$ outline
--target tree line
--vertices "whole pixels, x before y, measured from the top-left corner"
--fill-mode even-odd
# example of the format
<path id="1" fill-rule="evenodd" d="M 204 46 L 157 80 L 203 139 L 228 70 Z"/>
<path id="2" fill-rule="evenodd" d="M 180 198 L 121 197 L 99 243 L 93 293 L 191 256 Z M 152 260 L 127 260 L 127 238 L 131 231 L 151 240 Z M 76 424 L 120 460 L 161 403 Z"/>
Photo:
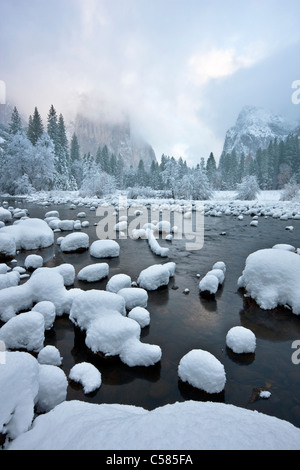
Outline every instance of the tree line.
<path id="1" fill-rule="evenodd" d="M 238 156 L 234 150 L 230 153 L 222 153 L 218 166 L 212 151 L 206 162 L 203 157 L 195 167 L 189 167 L 182 157 L 177 159 L 163 154 L 160 162 L 152 161 L 150 168 L 145 168 L 143 160 L 139 160 L 138 168 L 128 167 L 121 156 L 110 152 L 107 146 L 99 146 L 95 156 L 89 152 L 82 155 L 77 136 L 74 132 L 69 143 L 63 115 L 56 112 L 52 104 L 47 115 L 47 123 L 45 127 L 36 106 L 25 127 L 16 106 L 13 110 L 8 128 L 8 138 L 0 146 L 0 161 L 1 165 L 0 184 L 1 191 L 13 194 L 28 194 L 34 191 L 51 190 L 80 190 L 81 194 L 101 196 L 113 192 L 117 189 L 130 191 L 130 197 L 151 196 L 160 191 L 163 196 L 188 199 L 210 199 L 214 190 L 236 190 L 243 181 L 249 181 L 249 177 L 256 180 L 259 189 L 282 189 L 288 182 L 300 183 L 300 157 L 299 138 L 291 134 L 283 141 L 273 140 L 266 149 L 258 149 L 255 156 L 242 154 Z"/>

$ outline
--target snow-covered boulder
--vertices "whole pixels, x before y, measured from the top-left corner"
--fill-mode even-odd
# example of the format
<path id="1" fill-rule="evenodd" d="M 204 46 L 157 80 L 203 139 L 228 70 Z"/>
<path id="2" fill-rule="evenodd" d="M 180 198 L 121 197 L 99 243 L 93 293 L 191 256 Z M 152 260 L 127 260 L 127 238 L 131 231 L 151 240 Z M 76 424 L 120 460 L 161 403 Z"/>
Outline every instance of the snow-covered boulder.
<path id="1" fill-rule="evenodd" d="M 153 253 L 159 256 L 163 257 L 167 257 L 169 253 L 169 248 L 161 247 L 156 238 L 155 237 L 153 230 L 147 229 L 146 231 L 146 235 L 148 242 L 150 248 Z"/>
<path id="2" fill-rule="evenodd" d="M 40 365 L 41 364 L 46 364 L 50 365 L 59 366 L 62 364 L 62 358 L 59 351 L 56 347 L 51 345 L 48 345 L 43 348 L 42 348 L 38 354 L 37 359 Z"/>
<path id="3" fill-rule="evenodd" d="M 201 280 L 199 283 L 199 291 L 202 292 L 207 292 L 212 295 L 216 293 L 219 287 L 219 283 L 218 278 L 214 275 L 210 274 L 206 274 Z"/>
<path id="4" fill-rule="evenodd" d="M 110 356 L 119 355 L 122 351 L 123 346 L 125 342 L 133 337 L 139 339 L 141 331 L 139 324 L 135 321 L 127 317 L 120 315 L 119 312 L 114 311 L 110 311 L 106 314 L 101 316 L 94 320 L 87 330 L 86 335 L 86 344 L 94 353 L 101 352 L 106 355 Z"/>
<path id="5" fill-rule="evenodd" d="M 240 326 L 236 326 L 231 328 L 228 332 L 226 336 L 226 344 L 233 352 L 238 353 L 254 353 L 256 348 L 256 337 L 254 333 L 250 329 Z"/>
<path id="6" fill-rule="evenodd" d="M 34 254 L 30 254 L 32 255 L 29 255 L 25 258 L 24 265 L 27 270 L 31 270 L 36 269 L 43 266 L 43 260 L 42 256 Z"/>
<path id="7" fill-rule="evenodd" d="M 74 228 L 74 220 L 66 219 L 62 220 L 59 220 L 56 228 L 58 228 L 62 231 L 72 231 Z"/>
<path id="8" fill-rule="evenodd" d="M 19 284 L 20 280 L 20 273 L 16 271 L 12 271 L 4 274 L 0 274 L 0 290 L 13 286 L 17 286 Z"/>
<path id="9" fill-rule="evenodd" d="M 67 378 L 63 370 L 59 367 L 53 365 L 45 364 L 39 364 L 39 387 L 38 394 L 36 400 L 36 407 L 39 412 L 47 412 L 51 410 L 66 399 L 68 382 L 67 383 Z"/>
<path id="10" fill-rule="evenodd" d="M 148 310 L 142 307 L 134 307 L 134 308 L 130 310 L 127 316 L 132 319 L 138 322 L 142 329 L 150 324 L 150 314 Z"/>
<path id="11" fill-rule="evenodd" d="M 88 249 L 89 247 L 89 238 L 88 234 L 84 233 L 81 233 L 76 232 L 69 234 L 63 238 L 60 244 L 60 247 L 63 252 L 71 252 L 84 251 Z"/>
<path id="12" fill-rule="evenodd" d="M 83 268 L 78 272 L 77 279 L 81 281 L 90 282 L 95 282 L 100 280 L 108 276 L 109 272 L 109 265 L 106 263 L 97 263 L 85 267 Z"/>
<path id="13" fill-rule="evenodd" d="M 120 252 L 120 247 L 118 243 L 114 240 L 96 240 L 91 244 L 90 249 L 90 255 L 96 258 L 105 258 L 118 257 Z"/>
<path id="14" fill-rule="evenodd" d="M 16 245 L 15 241 L 9 234 L 1 232 L 2 229 L 0 229 L 0 260 L 2 259 L 4 260 L 13 258 L 16 254 Z"/>
<path id="15" fill-rule="evenodd" d="M 180 361 L 178 368 L 178 375 L 181 380 L 208 393 L 220 393 L 224 389 L 226 381 L 226 376 L 223 364 L 213 355 L 207 351 L 199 349 L 194 349 L 185 354 Z"/>
<path id="16" fill-rule="evenodd" d="M 51 329 L 54 323 L 56 316 L 56 312 L 54 303 L 50 301 L 45 300 L 37 303 L 32 307 L 32 311 L 36 311 L 42 314 L 44 318 L 45 326 L 45 330 L 47 330 Z"/>
<path id="17" fill-rule="evenodd" d="M 154 365 L 160 361 L 162 356 L 161 348 L 157 345 L 150 344 L 141 342 L 138 338 L 131 338 L 124 344 L 120 353 L 120 358 L 122 362 L 126 364 L 130 367 L 142 366 L 147 367 Z"/>
<path id="18" fill-rule="evenodd" d="M 81 362 L 74 365 L 71 369 L 69 375 L 69 379 L 82 384 L 85 395 L 86 394 L 93 392 L 101 386 L 102 380 L 101 373 L 93 364 L 85 362 Z"/>
<path id="19" fill-rule="evenodd" d="M 7 209 L 2 207 L 0 207 L 0 221 L 5 223 L 6 222 L 11 222 L 12 220 L 12 216 L 11 212 Z"/>
<path id="20" fill-rule="evenodd" d="M 276 308 L 278 305 L 289 306 L 294 314 L 300 315 L 300 259 L 298 255 L 287 250 L 275 249 L 272 248 L 259 250 L 249 255 L 246 260 L 245 267 L 242 274 L 238 280 L 238 288 L 245 288 L 247 292 L 257 303 L 261 308 L 266 310 Z"/>
<path id="21" fill-rule="evenodd" d="M 116 293 L 119 291 L 123 288 L 127 288 L 131 287 L 131 277 L 126 274 L 120 273 L 111 277 L 108 282 L 106 286 L 107 291 Z"/>
<path id="22" fill-rule="evenodd" d="M 300 430 L 289 422 L 258 412 L 228 404 L 216 402 L 201 402 L 192 400 L 165 405 L 149 411 L 141 407 L 111 404 L 95 404 L 77 400 L 64 401 L 49 413 L 37 417 L 32 428 L 10 443 L 8 450 L 106 450 L 110 452 L 114 450 L 146 449 L 151 450 L 163 449 L 176 451 L 181 450 L 281 450 L 299 450 Z M 190 453 L 185 453 L 183 457 L 185 462 Z"/>
<path id="23" fill-rule="evenodd" d="M 174 269 L 175 269 L 173 264 L 166 263 L 165 265 L 159 264 L 150 266 L 140 272 L 139 276 L 137 281 L 140 287 L 150 291 L 158 289 L 159 287 L 168 285 L 171 275 L 173 275 Z"/>
<path id="24" fill-rule="evenodd" d="M 287 244 L 277 244 L 273 246 L 272 249 L 278 249 L 285 250 L 293 252 L 297 251 L 296 250 L 296 249 L 293 245 Z"/>
<path id="25" fill-rule="evenodd" d="M 65 287 L 65 281 L 63 276 L 59 271 L 63 265 L 53 268 L 48 268 L 44 267 L 36 269 L 26 283 L 18 286 L 9 287 L 0 291 L 0 317 L 3 322 L 7 321 L 21 311 L 32 308 L 33 304 L 46 300 L 54 303 L 56 311 L 56 315 L 61 315 L 65 313 L 69 313 L 71 304 L 73 300 L 71 291 L 67 291 Z"/>
<path id="26" fill-rule="evenodd" d="M 143 307 L 147 307 L 148 297 L 147 291 L 145 289 L 136 287 L 131 287 L 129 288 L 122 288 L 119 292 L 118 290 L 118 295 L 124 298 L 125 302 L 125 306 L 127 310 L 130 310 L 138 306 Z"/>
<path id="27" fill-rule="evenodd" d="M 44 337 L 45 325 L 43 315 L 38 312 L 32 311 L 21 313 L 7 321 L 0 329 L 0 340 L 4 341 L 7 349 L 17 350 L 18 349 L 24 349 L 28 351 L 38 352 L 43 348 L 45 336 Z"/>
<path id="28" fill-rule="evenodd" d="M 28 430 L 32 423 L 34 416 L 34 406 L 38 391 L 38 378 L 39 368 L 37 360 L 28 352 L 13 351 L 6 351 L 5 358 L 5 364 L 0 365 L 1 370 L 0 377 L 0 433 L 8 435 L 7 437 L 13 439 Z"/>
<path id="29" fill-rule="evenodd" d="M 115 293 L 94 289 L 86 291 L 82 291 L 77 294 L 73 300 L 69 317 L 73 323 L 83 330 L 87 330 L 93 320 L 113 310 L 118 312 L 122 315 L 126 315 L 125 305 L 125 301 L 123 297 Z"/>
<path id="30" fill-rule="evenodd" d="M 51 229 L 45 221 L 37 218 L 28 218 L 19 221 L 16 224 L 4 227 L 0 229 L 0 236 L 4 233 L 10 236 L 14 240 L 17 250 L 35 250 L 41 248 L 45 248 L 51 246 L 54 242 L 54 235 Z"/>

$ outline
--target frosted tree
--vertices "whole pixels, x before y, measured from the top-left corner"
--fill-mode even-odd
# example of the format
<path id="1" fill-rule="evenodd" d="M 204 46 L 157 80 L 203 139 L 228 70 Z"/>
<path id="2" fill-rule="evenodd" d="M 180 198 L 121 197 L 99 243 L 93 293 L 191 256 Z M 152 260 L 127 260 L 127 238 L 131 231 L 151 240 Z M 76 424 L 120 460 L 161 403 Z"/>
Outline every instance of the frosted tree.
<path id="1" fill-rule="evenodd" d="M 0 180 L 1 190 L 10 194 L 15 194 L 16 190 L 16 183 L 25 173 L 30 177 L 32 173 L 31 165 L 34 153 L 33 145 L 27 137 L 25 132 L 17 132 L 16 134 L 12 134 L 7 144 L 6 149 L 1 158 L 1 165 Z"/>
<path id="2" fill-rule="evenodd" d="M 11 119 L 11 120 L 9 124 L 9 130 L 10 134 L 17 134 L 18 132 L 22 132 L 22 123 L 21 118 L 18 111 L 16 107 L 15 106 L 12 112 Z"/>
<path id="3" fill-rule="evenodd" d="M 33 186 L 36 190 L 48 190 L 52 188 L 54 178 L 55 170 L 54 161 L 55 163 L 55 158 L 54 145 L 47 132 L 44 132 L 37 142 L 34 148 L 33 157 L 31 161 L 32 172 L 31 175 L 31 182 Z"/>
<path id="4" fill-rule="evenodd" d="M 248 175 L 243 178 L 240 184 L 237 185 L 237 192 L 236 199 L 241 200 L 252 200 L 256 199 L 257 195 L 260 191 L 260 190 L 256 176 L 252 175 Z"/>
<path id="5" fill-rule="evenodd" d="M 161 173 L 162 180 L 164 184 L 165 188 L 171 190 L 172 196 L 172 197 L 176 197 L 179 191 L 179 187 L 180 183 L 179 178 L 179 168 L 177 163 L 175 159 L 173 157 L 169 159 L 168 159 L 166 163 L 165 164 L 165 168 Z"/>
<path id="6" fill-rule="evenodd" d="M 34 110 L 33 116 L 30 116 L 29 121 L 27 133 L 27 136 L 33 145 L 35 145 L 37 141 L 44 131 L 43 123 L 40 115 L 36 106 Z"/>
<path id="7" fill-rule="evenodd" d="M 212 189 L 205 171 L 200 167 L 197 168 L 197 169 L 193 171 L 191 175 L 192 193 L 192 198 L 196 200 L 206 200 L 211 198 L 212 194 Z"/>

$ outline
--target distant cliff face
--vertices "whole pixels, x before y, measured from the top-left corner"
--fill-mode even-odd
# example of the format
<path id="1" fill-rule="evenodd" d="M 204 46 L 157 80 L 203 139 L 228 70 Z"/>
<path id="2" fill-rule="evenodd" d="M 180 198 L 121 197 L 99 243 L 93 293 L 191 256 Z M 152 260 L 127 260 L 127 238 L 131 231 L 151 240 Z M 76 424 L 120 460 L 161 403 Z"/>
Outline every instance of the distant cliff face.
<path id="1" fill-rule="evenodd" d="M 69 134 L 76 133 L 82 154 L 89 152 L 95 156 L 99 145 L 101 148 L 106 145 L 110 153 L 114 153 L 116 156 L 121 155 L 126 166 L 137 168 L 139 161 L 143 160 L 146 169 L 150 168 L 152 161 L 156 159 L 154 151 L 150 145 L 132 133 L 129 121 L 114 124 L 109 122 L 101 121 L 93 121 L 82 115 L 78 114 L 75 119 L 69 127 Z"/>
<path id="2" fill-rule="evenodd" d="M 289 133 L 293 131 L 293 126 L 286 120 L 280 116 L 272 114 L 264 109 L 251 106 L 245 106 L 240 113 L 237 119 L 236 124 L 227 131 L 223 148 L 223 152 L 230 154 L 234 148 L 238 156 L 244 151 L 245 156 L 250 155 L 255 156 L 256 152 L 259 148 L 265 149 L 271 141 L 277 137 L 279 141 L 286 138 Z"/>

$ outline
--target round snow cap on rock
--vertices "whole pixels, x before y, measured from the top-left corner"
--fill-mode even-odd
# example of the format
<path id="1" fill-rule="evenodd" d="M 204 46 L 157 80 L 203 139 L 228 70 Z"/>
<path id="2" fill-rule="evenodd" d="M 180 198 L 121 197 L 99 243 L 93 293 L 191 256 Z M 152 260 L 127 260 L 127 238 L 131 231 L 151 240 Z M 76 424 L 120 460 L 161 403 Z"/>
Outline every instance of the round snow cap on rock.
<path id="1" fill-rule="evenodd" d="M 226 345 L 236 353 L 254 353 L 256 346 L 256 339 L 255 335 L 251 330 L 241 326 L 232 327 L 228 332 L 226 336 Z"/>
<path id="2" fill-rule="evenodd" d="M 83 251 L 89 248 L 89 236 L 85 233 L 80 233 L 74 232 L 70 234 L 63 238 L 60 244 L 61 250 L 64 252 L 70 252 Z"/>
<path id="3" fill-rule="evenodd" d="M 219 393 L 224 389 L 226 381 L 226 376 L 224 366 L 215 356 L 208 352 L 200 349 L 194 349 L 187 353 L 180 361 L 178 368 L 178 375 L 181 380 L 208 393 Z"/>
<path id="4" fill-rule="evenodd" d="M 90 247 L 90 255 L 97 258 L 115 257 L 119 257 L 120 248 L 119 244 L 115 241 L 106 239 L 108 240 L 97 240 L 92 243 Z"/>

